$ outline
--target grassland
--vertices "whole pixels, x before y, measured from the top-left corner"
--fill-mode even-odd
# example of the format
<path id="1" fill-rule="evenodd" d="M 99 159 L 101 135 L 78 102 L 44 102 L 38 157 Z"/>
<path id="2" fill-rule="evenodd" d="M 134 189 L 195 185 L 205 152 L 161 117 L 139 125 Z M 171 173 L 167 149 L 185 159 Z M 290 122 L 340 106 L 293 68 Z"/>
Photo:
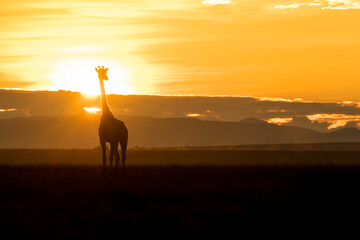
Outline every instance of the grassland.
<path id="1" fill-rule="evenodd" d="M 130 166 L 230 166 L 325 166 L 360 166 L 360 151 L 313 151 L 271 150 L 208 150 L 192 150 L 191 148 L 188 150 L 129 150 L 126 164 Z M 98 166 L 102 164 L 100 149 L 0 149 L 0 165 L 24 166 L 43 165 L 91 166 Z"/>
<path id="2" fill-rule="evenodd" d="M 96 150 L 0 150 L 0 224 L 3 233 L 14 237 L 58 239 L 90 238 L 95 239 L 112 239 L 141 233 L 150 234 L 203 234 L 242 232 L 251 227 L 259 229 L 269 228 L 276 229 L 292 228 L 301 231 L 312 228 L 319 230 L 342 226 L 352 227 L 357 225 L 359 210 L 360 195 L 357 193 L 360 185 L 360 153 L 354 152 L 304 151 L 238 151 L 202 150 L 180 151 L 171 150 L 163 151 L 147 150 L 129 151 L 126 176 L 113 176 L 108 172 L 103 179 L 101 172 L 100 152 Z"/>

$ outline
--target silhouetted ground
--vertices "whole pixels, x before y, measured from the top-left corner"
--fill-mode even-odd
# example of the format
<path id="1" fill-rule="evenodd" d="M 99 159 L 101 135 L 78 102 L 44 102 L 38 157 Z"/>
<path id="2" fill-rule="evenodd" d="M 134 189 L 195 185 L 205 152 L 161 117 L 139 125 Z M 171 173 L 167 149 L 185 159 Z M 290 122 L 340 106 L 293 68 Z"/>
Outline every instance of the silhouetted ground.
<path id="1" fill-rule="evenodd" d="M 9 234 L 14 237 L 58 239 L 90 238 L 95 239 L 111 239 L 138 234 L 145 234 L 149 237 L 170 232 L 169 238 L 188 233 L 206 235 L 216 233 L 228 233 L 237 232 L 241 234 L 250 228 L 256 228 L 259 232 L 269 229 L 282 232 L 287 229 L 295 229 L 292 234 L 302 233 L 310 228 L 325 232 L 345 226 L 350 229 L 358 226 L 360 197 L 359 193 L 360 179 L 360 167 L 352 166 L 239 166 L 221 166 L 201 165 L 187 166 L 155 165 L 151 166 L 131 165 L 127 168 L 126 176 L 111 176 L 108 171 L 106 177 L 102 178 L 100 166 L 67 166 L 55 164 L 40 166 L 0 166 L 0 224 L 3 234 Z"/>
<path id="2" fill-rule="evenodd" d="M 195 166 L 199 165 L 204 166 L 360 166 L 360 151 L 314 151 L 270 150 L 193 150 L 127 150 L 128 157 L 127 161 L 127 165 L 143 166 Z M 102 165 L 101 156 L 102 158 L 101 149 L 5 149 L 0 149 L 0 165 L 13 165 L 17 166 L 30 165 L 76 165 L 81 166 L 85 165 L 94 166 Z"/>

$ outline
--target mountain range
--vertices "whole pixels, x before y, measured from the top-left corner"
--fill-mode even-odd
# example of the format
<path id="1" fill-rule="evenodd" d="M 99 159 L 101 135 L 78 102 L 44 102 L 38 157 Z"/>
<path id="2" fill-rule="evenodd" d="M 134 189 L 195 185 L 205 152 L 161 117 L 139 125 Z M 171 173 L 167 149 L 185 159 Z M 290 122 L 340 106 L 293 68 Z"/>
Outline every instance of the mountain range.
<path id="1" fill-rule="evenodd" d="M 219 146 L 234 145 L 267 144 L 310 143 L 360 142 L 360 130 L 353 128 L 346 128 L 327 133 L 318 132 L 310 129 L 291 126 L 284 126 L 268 123 L 259 119 L 249 118 L 237 122 L 215 121 L 201 120 L 193 118 L 159 118 L 136 116 L 119 116 L 125 123 L 129 130 L 129 147 L 169 147 L 192 146 Z M 97 132 L 100 116 L 96 114 L 85 114 L 73 116 L 53 116 L 16 118 L 0 120 L 0 148 L 94 148 L 99 145 Z"/>

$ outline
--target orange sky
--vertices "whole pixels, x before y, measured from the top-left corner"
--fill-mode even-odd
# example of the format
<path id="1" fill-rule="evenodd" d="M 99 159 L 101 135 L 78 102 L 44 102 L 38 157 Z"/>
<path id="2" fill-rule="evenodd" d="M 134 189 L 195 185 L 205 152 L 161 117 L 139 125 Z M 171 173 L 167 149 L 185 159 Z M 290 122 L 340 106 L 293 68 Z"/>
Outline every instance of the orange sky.
<path id="1" fill-rule="evenodd" d="M 299 98 L 325 101 L 360 100 L 360 74 L 359 67 L 360 45 L 360 1 L 350 0 L 315 0 L 301 1 L 243 0 L 223 1 L 228 4 L 214 4 L 222 1 L 177 0 L 96 1 L 82 0 L 47 1 L 43 0 L 33 1 L 26 0 L 8 1 L 0 0 L 0 88 L 47 89 L 62 89 L 80 91 L 93 94 L 98 92 L 98 83 L 94 66 L 105 65 L 109 68 L 108 93 L 223 95 L 232 95 L 265 97 Z"/>

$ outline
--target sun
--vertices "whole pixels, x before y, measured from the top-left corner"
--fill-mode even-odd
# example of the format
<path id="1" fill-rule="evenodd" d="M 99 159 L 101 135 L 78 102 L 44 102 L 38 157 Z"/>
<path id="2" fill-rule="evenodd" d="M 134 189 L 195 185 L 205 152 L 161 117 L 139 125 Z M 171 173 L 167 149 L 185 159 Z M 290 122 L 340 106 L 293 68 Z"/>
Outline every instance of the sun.
<path id="1" fill-rule="evenodd" d="M 109 68 L 108 75 L 109 81 L 105 82 L 106 86 L 106 93 L 113 94 L 136 94 L 135 88 L 131 83 L 131 78 L 129 69 L 114 61 L 92 58 L 73 58 L 69 59 L 63 59 L 55 63 L 52 68 L 52 72 L 46 76 L 52 83 L 48 86 L 48 90 L 64 90 L 77 91 L 90 96 L 95 96 L 100 94 L 99 82 L 95 68 L 95 67 L 104 65 Z"/>

